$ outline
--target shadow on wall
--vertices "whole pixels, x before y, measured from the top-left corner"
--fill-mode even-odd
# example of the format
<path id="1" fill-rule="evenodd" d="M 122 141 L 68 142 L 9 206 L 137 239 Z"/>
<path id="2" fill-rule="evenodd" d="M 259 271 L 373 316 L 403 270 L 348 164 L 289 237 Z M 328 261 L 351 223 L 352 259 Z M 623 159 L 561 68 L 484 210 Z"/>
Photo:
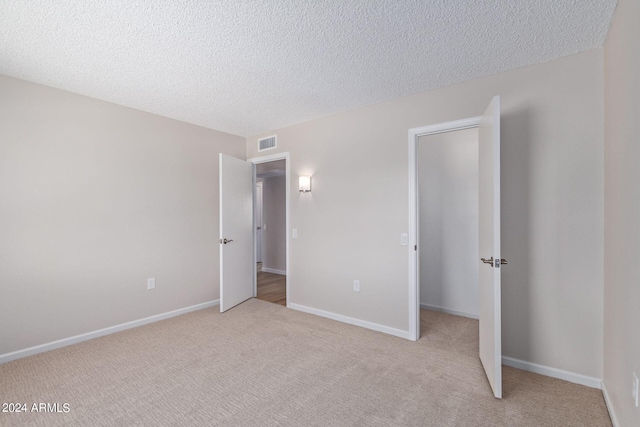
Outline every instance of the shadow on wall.
<path id="1" fill-rule="evenodd" d="M 502 272 L 502 283 L 503 355 L 524 360 L 531 360 L 531 344 L 532 323 L 530 306 L 532 302 L 531 293 L 531 217 L 531 139 L 531 111 L 526 108 L 503 112 L 501 119 L 501 209 L 502 257 L 508 261 Z"/>

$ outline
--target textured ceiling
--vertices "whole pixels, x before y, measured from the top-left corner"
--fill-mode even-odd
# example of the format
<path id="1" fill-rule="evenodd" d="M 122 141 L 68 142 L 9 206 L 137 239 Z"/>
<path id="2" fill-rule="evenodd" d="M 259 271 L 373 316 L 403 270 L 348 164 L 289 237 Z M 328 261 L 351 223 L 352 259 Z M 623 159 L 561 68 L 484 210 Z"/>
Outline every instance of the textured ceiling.
<path id="1" fill-rule="evenodd" d="M 243 136 L 247 136 L 336 113 L 592 49 L 603 45 L 616 0 L 223 0 L 219 1 L 49 0 L 0 0 L 0 73 L 32 81 Z"/>

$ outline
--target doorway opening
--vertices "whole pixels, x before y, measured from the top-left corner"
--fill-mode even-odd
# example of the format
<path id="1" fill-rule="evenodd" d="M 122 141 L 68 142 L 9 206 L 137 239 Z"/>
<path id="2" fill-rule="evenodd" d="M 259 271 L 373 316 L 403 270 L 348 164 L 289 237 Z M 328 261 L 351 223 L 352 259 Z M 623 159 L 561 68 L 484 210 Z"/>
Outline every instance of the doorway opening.
<path id="1" fill-rule="evenodd" d="M 478 270 L 479 250 L 478 195 L 478 128 L 470 128 L 420 136 L 417 145 L 418 198 L 419 207 L 418 222 L 420 251 L 418 260 L 420 297 L 420 338 L 426 338 L 440 347 L 461 354 L 477 355 L 479 350 L 479 305 Z"/>
<path id="2" fill-rule="evenodd" d="M 421 268 L 426 266 L 421 264 L 421 252 L 426 241 L 421 238 L 421 207 L 422 203 L 419 184 L 420 180 L 419 172 L 420 158 L 420 148 L 429 142 L 425 138 L 441 136 L 446 139 L 445 133 L 460 132 L 467 130 L 477 133 L 482 117 L 479 116 L 445 123 L 409 129 L 409 242 L 411 249 L 409 260 L 409 339 L 418 340 L 421 335 L 421 305 L 423 298 L 421 294 Z M 430 305 L 438 306 L 434 300 Z M 420 173 L 424 175 L 424 171 L 421 169 Z M 439 209 L 436 205 L 433 209 Z"/>
<path id="3" fill-rule="evenodd" d="M 255 194 L 256 270 L 256 298 L 269 302 L 285 306 L 287 301 L 286 277 L 286 234 L 287 230 L 286 221 L 286 159 L 280 159 L 256 164 L 255 171 L 256 182 Z"/>
<path id="4" fill-rule="evenodd" d="M 478 128 L 469 128 L 418 137 L 418 166 L 419 236 L 420 248 L 418 264 L 419 272 L 421 318 L 425 309 L 478 320 L 479 314 L 478 269 L 479 252 L 478 195 Z M 421 336 L 427 331 L 421 330 Z"/>

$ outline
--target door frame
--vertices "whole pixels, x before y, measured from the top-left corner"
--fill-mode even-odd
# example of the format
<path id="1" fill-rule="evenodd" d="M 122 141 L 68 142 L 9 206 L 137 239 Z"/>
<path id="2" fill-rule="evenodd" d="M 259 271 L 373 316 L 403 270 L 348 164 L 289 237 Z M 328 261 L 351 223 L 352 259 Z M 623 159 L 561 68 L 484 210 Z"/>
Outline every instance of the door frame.
<path id="1" fill-rule="evenodd" d="M 285 271 L 286 277 L 286 307 L 289 308 L 290 304 L 290 289 L 291 285 L 290 274 L 290 152 L 283 152 L 264 156 L 250 158 L 246 160 L 254 164 L 253 172 L 254 192 L 253 190 L 254 207 L 255 205 L 255 198 L 256 170 L 255 165 L 279 160 L 285 160 L 285 207 L 286 239 L 285 237 L 286 263 Z M 254 260 L 256 259 L 257 253 L 257 249 L 256 245 L 257 239 L 257 232 L 255 224 L 255 208 L 254 210 Z M 254 261 L 254 272 L 253 276 L 254 284 L 254 297 L 257 297 L 257 267 Z"/>
<path id="2" fill-rule="evenodd" d="M 480 124 L 481 116 L 469 118 L 408 129 L 409 178 L 409 264 L 408 285 L 409 327 L 408 336 L 410 340 L 417 341 L 420 337 L 420 311 L 419 258 L 420 249 L 419 242 L 419 205 L 418 182 L 418 139 L 423 136 L 473 128 L 477 128 Z"/>

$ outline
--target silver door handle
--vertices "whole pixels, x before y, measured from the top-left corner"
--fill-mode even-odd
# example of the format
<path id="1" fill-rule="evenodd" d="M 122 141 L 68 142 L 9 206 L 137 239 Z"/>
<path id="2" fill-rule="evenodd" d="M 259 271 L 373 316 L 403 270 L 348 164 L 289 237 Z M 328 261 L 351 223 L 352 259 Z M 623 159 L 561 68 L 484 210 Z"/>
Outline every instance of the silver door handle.
<path id="1" fill-rule="evenodd" d="M 494 258 L 492 257 L 489 259 L 481 258 L 481 260 L 482 262 L 490 265 L 493 267 L 499 268 L 502 265 L 507 265 L 507 263 L 506 259 L 496 259 L 495 262 L 495 266 L 494 263 Z"/>
<path id="2" fill-rule="evenodd" d="M 222 244 L 226 244 L 231 242 L 234 240 L 230 239 L 229 240 L 225 238 L 224 239 L 220 239 L 220 243 Z"/>
<path id="3" fill-rule="evenodd" d="M 494 258 L 492 257 L 489 259 L 481 258 L 481 261 L 486 264 L 490 264 L 493 268 L 494 264 Z"/>

